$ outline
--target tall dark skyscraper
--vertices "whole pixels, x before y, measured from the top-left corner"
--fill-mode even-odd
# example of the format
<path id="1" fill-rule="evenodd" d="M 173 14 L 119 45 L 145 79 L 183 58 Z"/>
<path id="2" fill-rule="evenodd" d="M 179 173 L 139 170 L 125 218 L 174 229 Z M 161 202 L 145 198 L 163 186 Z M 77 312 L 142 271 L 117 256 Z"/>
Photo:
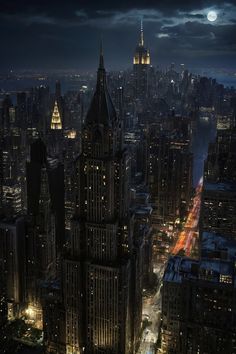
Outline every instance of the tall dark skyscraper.
<path id="1" fill-rule="evenodd" d="M 76 202 L 76 212 L 72 227 L 72 233 L 69 253 L 65 262 L 65 272 L 64 287 L 66 314 L 67 338 L 67 353 L 79 353 L 82 349 L 86 354 L 99 353 L 127 354 L 133 352 L 131 317 L 132 308 L 130 294 L 132 284 L 131 280 L 132 260 L 132 234 L 130 226 L 129 209 L 129 193 L 128 189 L 129 175 L 129 159 L 127 153 L 122 144 L 122 134 L 121 123 L 117 116 L 107 88 L 103 57 L 101 51 L 97 79 L 96 89 L 87 115 L 82 135 L 82 152 L 76 163 L 77 179 Z"/>
<path id="2" fill-rule="evenodd" d="M 2 213 L 2 208 L 3 192 L 3 155 L 2 146 L 2 142 L 0 139 L 0 213 Z M 1 140 L 1 136 L 0 134 L 0 138 Z"/>
<path id="3" fill-rule="evenodd" d="M 136 48 L 133 60 L 133 64 L 134 84 L 134 89 L 135 97 L 138 98 L 143 99 L 147 97 L 148 93 L 148 77 L 150 66 L 150 55 L 149 50 L 145 48 L 144 44 L 144 40 L 143 25 L 141 21 L 141 23 L 140 40 Z"/>
<path id="4" fill-rule="evenodd" d="M 152 198 L 155 208 L 153 215 L 153 219 L 157 224 L 166 223 L 173 223 L 178 218 L 183 219 L 189 204 L 191 195 L 192 179 L 192 155 L 190 151 L 190 144 L 189 137 L 184 135 L 179 127 L 177 131 L 171 129 L 168 131 L 161 130 L 159 126 L 152 125 L 149 134 L 150 161 L 149 166 L 149 186 Z M 181 116 L 170 120 L 177 120 L 179 125 L 182 120 Z M 186 124 L 188 127 L 188 122 Z"/>
<path id="5" fill-rule="evenodd" d="M 64 240 L 64 174 L 63 165 L 59 163 L 56 159 L 51 159 L 47 157 L 46 147 L 41 139 L 37 139 L 31 146 L 31 158 L 27 165 L 27 193 L 28 225 L 28 235 L 26 245 L 27 256 L 26 285 L 26 301 L 28 305 L 34 312 L 40 314 L 42 310 L 41 291 L 39 284 L 48 279 L 55 279 L 57 275 L 58 265 Z M 38 322 L 40 327 L 42 323 L 41 318 Z"/>
<path id="6" fill-rule="evenodd" d="M 6 288 L 6 265 L 4 261 L 4 255 L 2 250 L 1 249 L 0 256 L 0 330 L 2 333 L 2 330 L 7 321 L 7 307 Z M 1 344 L 1 340 L 0 342 Z"/>

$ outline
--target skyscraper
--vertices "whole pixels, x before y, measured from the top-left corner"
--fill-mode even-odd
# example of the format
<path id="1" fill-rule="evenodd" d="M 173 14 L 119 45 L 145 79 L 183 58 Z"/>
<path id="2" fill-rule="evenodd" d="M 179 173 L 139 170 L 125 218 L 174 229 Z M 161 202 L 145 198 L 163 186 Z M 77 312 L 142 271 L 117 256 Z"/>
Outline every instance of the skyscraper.
<path id="1" fill-rule="evenodd" d="M 3 176 L 4 178 L 3 173 L 3 158 L 2 143 L 0 139 L 0 214 L 2 213 L 2 209 L 3 205 L 2 201 L 3 199 Z M 1 140 L 1 136 L 0 134 L 0 138 Z"/>
<path id="2" fill-rule="evenodd" d="M 4 262 L 4 255 L 1 249 L 0 256 L 0 330 L 3 338 L 4 331 L 3 330 L 4 326 L 7 322 L 7 307 L 6 288 L 6 262 Z M 1 345 L 1 341 L 0 339 L 0 343 Z"/>
<path id="3" fill-rule="evenodd" d="M 56 99 L 54 103 L 50 124 L 50 128 L 47 134 L 47 146 L 49 155 L 53 157 L 58 158 L 62 161 L 63 161 L 64 138 L 63 134 L 64 130 L 62 119 L 62 113 L 61 115 L 62 110 L 60 101 Z"/>
<path id="4" fill-rule="evenodd" d="M 215 142 L 210 144 L 207 158 L 205 162 L 203 194 L 202 198 L 201 215 L 201 222 L 200 226 L 202 231 L 212 231 L 222 233 L 227 237 L 236 239 L 236 151 L 236 133 L 235 128 L 230 129 L 228 128 L 218 130 Z"/>
<path id="5" fill-rule="evenodd" d="M 162 352 L 167 353 L 234 353 L 236 336 L 235 327 L 235 307 L 233 306 L 235 298 L 234 267 L 234 257 L 228 260 L 222 259 L 209 259 L 195 260 L 187 258 L 181 258 L 176 256 L 169 259 L 163 279 L 162 300 L 162 314 L 163 318 L 162 331 Z"/>
<path id="6" fill-rule="evenodd" d="M 107 88 L 102 50 L 101 49 L 96 88 L 86 119 L 82 135 L 82 151 L 76 163 L 76 211 L 72 226 L 70 247 L 64 263 L 64 291 L 66 314 L 66 333 L 67 353 L 80 353 L 80 349 L 87 354 L 100 353 L 127 354 L 133 352 L 133 345 L 131 313 L 135 299 L 130 298 L 131 289 L 133 282 L 131 278 L 132 264 L 132 236 L 129 213 L 129 194 L 128 190 L 129 174 L 129 158 L 122 144 L 122 134 L 121 123 L 117 116 Z"/>
<path id="7" fill-rule="evenodd" d="M 1 246 L 0 257 L 3 261 L 3 263 L 5 274 L 1 274 L 6 277 L 6 298 L 8 302 L 8 307 L 9 311 L 8 315 L 13 316 L 17 316 L 20 312 L 22 304 L 24 300 L 24 296 L 25 266 L 25 221 L 23 217 L 16 218 L 4 218 L 0 220 L 0 240 Z"/>
<path id="8" fill-rule="evenodd" d="M 166 223 L 173 223 L 178 218 L 183 219 L 191 197 L 192 179 L 192 155 L 190 151 L 189 139 L 180 135 L 180 130 L 176 133 L 173 129 L 171 132 L 160 130 L 158 125 L 152 125 L 152 129 L 149 138 L 150 157 L 149 166 L 149 186 L 153 203 L 154 203 L 155 207 L 153 218 L 157 224 Z"/>
<path id="9" fill-rule="evenodd" d="M 54 130 L 58 130 L 56 129 L 61 130 L 62 128 L 62 123 L 61 118 L 58 107 L 57 101 L 55 101 L 55 103 L 52 115 L 51 122 L 51 129 Z"/>
<path id="10" fill-rule="evenodd" d="M 47 158 L 46 148 L 42 140 L 38 138 L 31 146 L 31 157 L 29 162 L 27 162 L 27 186 L 28 228 L 28 235 L 26 245 L 27 256 L 26 285 L 26 302 L 40 313 L 42 304 L 41 299 L 41 290 L 39 284 L 48 279 L 55 279 L 57 275 L 57 267 L 64 241 L 64 174 L 63 165 L 56 160 Z"/>
<path id="11" fill-rule="evenodd" d="M 203 191 L 201 210 L 201 214 L 200 231 L 211 231 L 219 233 L 222 233 L 229 238 L 236 239 L 236 183 L 218 182 L 216 183 L 204 182 Z"/>
<path id="12" fill-rule="evenodd" d="M 143 99 L 147 97 L 148 93 L 148 76 L 150 65 L 150 55 L 149 50 L 144 47 L 144 40 L 143 25 L 141 21 L 141 23 L 140 39 L 136 48 L 133 60 L 133 64 L 134 84 L 134 89 L 135 97 L 138 98 Z"/>

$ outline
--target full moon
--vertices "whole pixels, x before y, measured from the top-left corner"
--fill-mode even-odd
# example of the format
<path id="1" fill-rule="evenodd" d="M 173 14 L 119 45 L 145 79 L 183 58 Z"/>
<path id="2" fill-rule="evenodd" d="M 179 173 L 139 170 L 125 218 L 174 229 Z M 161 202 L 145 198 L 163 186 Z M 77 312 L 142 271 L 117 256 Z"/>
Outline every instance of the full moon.
<path id="1" fill-rule="evenodd" d="M 209 13 L 208 11 L 207 18 L 210 22 L 212 22 L 216 21 L 217 17 L 217 13 L 214 11 L 210 11 Z"/>

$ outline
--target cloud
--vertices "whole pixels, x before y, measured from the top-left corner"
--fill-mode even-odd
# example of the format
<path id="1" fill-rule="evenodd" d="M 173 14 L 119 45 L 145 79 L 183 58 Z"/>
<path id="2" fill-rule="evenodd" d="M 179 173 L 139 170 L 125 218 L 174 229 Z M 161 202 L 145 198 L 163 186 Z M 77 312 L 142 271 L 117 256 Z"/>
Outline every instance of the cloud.
<path id="1" fill-rule="evenodd" d="M 79 17 L 86 18 L 88 17 L 87 12 L 86 14 L 85 10 L 81 9 L 80 10 L 76 10 L 75 13 L 75 15 Z"/>
<path id="2" fill-rule="evenodd" d="M 227 25 L 213 26 L 212 24 L 208 24 L 196 22 L 186 22 L 186 23 L 173 26 L 166 26 L 162 28 L 162 29 L 167 36 L 161 37 L 164 41 L 166 39 L 170 44 L 170 39 L 172 44 L 171 50 L 176 53 L 180 53 L 180 51 L 184 49 L 184 54 L 189 57 L 206 57 L 209 55 L 223 56 L 232 55 L 236 55 L 236 40 L 234 35 L 233 35 L 236 31 L 236 26 L 231 24 L 232 25 Z"/>
<path id="3" fill-rule="evenodd" d="M 40 15 L 32 14 L 16 14 L 12 15 L 6 14 L 0 14 L 0 18 L 1 20 L 16 24 L 18 23 L 21 24 L 28 26 L 33 24 L 52 25 L 56 24 L 56 20 L 52 17 L 49 16 L 45 14 L 38 14 Z"/>
<path id="4" fill-rule="evenodd" d="M 204 19 L 205 16 L 203 14 L 193 13 L 185 13 L 185 17 L 195 19 Z"/>
<path id="5" fill-rule="evenodd" d="M 169 11 L 163 6 L 150 8 L 150 2 L 148 8 L 134 8 L 122 10 L 112 9 L 114 10 L 96 10 L 94 14 L 90 12 L 85 13 L 84 11 L 80 14 L 83 19 L 80 23 L 80 25 L 101 28 L 108 27 L 110 28 L 123 25 L 128 26 L 136 26 L 142 17 L 145 24 L 160 24 L 164 25 L 167 24 L 175 26 L 179 24 L 183 24 L 187 22 L 195 22 L 209 24 L 207 17 L 207 13 L 212 10 L 216 11 L 218 14 L 218 18 L 216 22 L 211 24 L 215 26 L 220 25 L 227 25 L 233 23 L 232 14 L 236 14 L 236 6 L 230 3 L 205 7 L 201 7 L 201 1 L 198 8 L 197 5 L 193 6 L 190 0 L 189 4 L 191 4 L 193 9 L 187 12 L 182 10 L 170 7 Z"/>
<path id="6" fill-rule="evenodd" d="M 131 26 L 136 25 L 142 17 L 145 23 L 159 23 L 166 24 L 167 21 L 174 26 L 189 21 L 197 21 L 201 23 L 208 23 L 207 14 L 211 9 L 218 13 L 218 18 L 214 25 L 223 24 L 229 24 L 235 21 L 236 13 L 236 6 L 229 1 L 226 3 L 216 0 L 213 5 L 208 1 L 193 1 L 181 0 L 175 1 L 167 0 L 160 2 L 149 1 L 147 5 L 144 1 L 135 1 L 135 8 L 130 1 L 119 1 L 119 7 L 115 2 L 111 2 L 100 0 L 99 6 L 94 2 L 86 2 L 85 0 L 75 1 L 67 0 L 66 5 L 54 6 L 55 0 L 51 0 L 45 7 L 46 1 L 35 0 L 32 4 L 29 0 L 25 0 L 23 6 L 19 6 L 19 3 L 15 1 L 10 2 L 15 4 L 11 6 L 0 6 L 0 14 L 13 23 L 15 21 L 27 25 L 37 24 L 54 25 L 65 27 L 88 26 L 98 28 L 115 27 L 120 25 Z M 83 5 L 80 9 L 77 5 Z M 24 12 L 24 5 L 26 8 Z"/>
<path id="7" fill-rule="evenodd" d="M 168 33 L 159 33 L 155 35 L 157 36 L 155 37 L 160 38 L 169 38 L 170 37 Z"/>
<path id="8" fill-rule="evenodd" d="M 86 18 L 81 24 L 84 26 L 88 25 L 91 26 L 104 28 L 105 27 L 114 27 L 123 25 L 128 26 L 137 26 L 141 19 L 146 23 L 153 23 L 161 22 L 162 18 L 161 12 L 155 9 L 138 9 L 134 8 L 136 9 L 131 9 L 126 11 L 122 11 L 114 10 L 116 11 L 101 10 L 97 10 L 96 13 L 97 16 L 91 16 Z"/>

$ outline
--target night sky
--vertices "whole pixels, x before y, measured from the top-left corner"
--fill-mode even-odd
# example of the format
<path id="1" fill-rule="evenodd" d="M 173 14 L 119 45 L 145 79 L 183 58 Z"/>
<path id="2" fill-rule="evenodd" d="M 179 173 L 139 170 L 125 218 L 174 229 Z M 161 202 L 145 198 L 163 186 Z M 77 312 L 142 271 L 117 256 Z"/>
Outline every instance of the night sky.
<path id="1" fill-rule="evenodd" d="M 1 45 L 0 70 L 35 69 L 69 69 L 94 70 L 97 65 L 97 54 L 101 35 L 103 39 L 107 69 L 121 69 L 131 66 L 133 53 L 138 40 L 140 21 L 143 17 L 145 42 L 151 53 L 152 64 L 164 66 L 172 62 L 179 64 L 183 62 L 189 66 L 199 68 L 203 67 L 226 68 L 231 69 L 235 68 L 236 56 L 236 1 L 202 1 L 180 0 L 172 1 L 168 0 L 158 1 L 107 1 L 101 0 L 97 1 L 81 0 L 74 1 L 36 0 L 0 0 L 0 41 Z M 207 13 L 211 10 L 217 11 L 218 19 L 214 22 L 208 22 Z"/>

